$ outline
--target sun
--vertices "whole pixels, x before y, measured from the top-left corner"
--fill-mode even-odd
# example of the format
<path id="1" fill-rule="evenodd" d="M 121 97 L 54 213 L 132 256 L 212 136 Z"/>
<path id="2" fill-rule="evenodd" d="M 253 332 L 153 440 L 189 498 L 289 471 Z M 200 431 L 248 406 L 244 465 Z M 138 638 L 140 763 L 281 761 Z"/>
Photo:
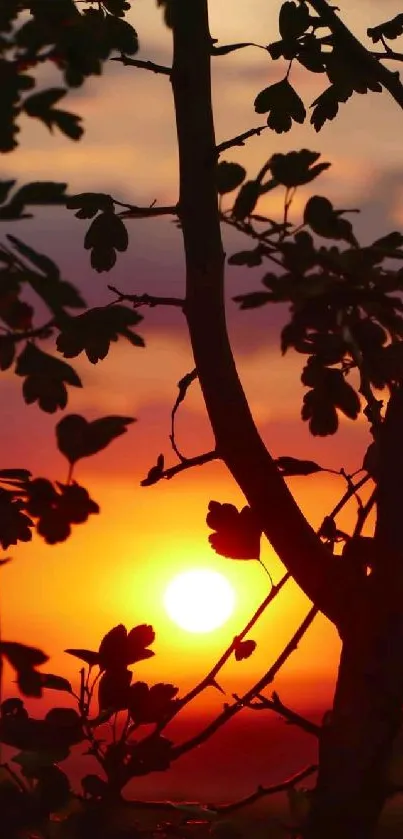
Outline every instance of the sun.
<path id="1" fill-rule="evenodd" d="M 223 625 L 231 615 L 234 609 L 235 601 L 235 593 L 228 580 L 220 573 L 207 569 L 194 569 L 180 574 L 171 581 L 164 594 L 164 606 L 171 620 L 184 630 L 193 633 L 207 633 Z"/>

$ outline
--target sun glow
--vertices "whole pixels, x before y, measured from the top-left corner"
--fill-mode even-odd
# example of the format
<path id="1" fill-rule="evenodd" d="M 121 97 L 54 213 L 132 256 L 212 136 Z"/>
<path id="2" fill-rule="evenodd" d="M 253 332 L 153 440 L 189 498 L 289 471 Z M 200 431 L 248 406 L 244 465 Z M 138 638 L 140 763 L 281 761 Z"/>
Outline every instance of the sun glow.
<path id="1" fill-rule="evenodd" d="M 223 625 L 232 614 L 235 603 L 235 594 L 233 588 L 225 577 L 218 572 L 207 569 L 195 569 L 180 574 L 173 579 L 166 589 L 164 596 L 164 602 L 165 608 L 171 620 L 183 629 L 193 633 L 207 633 Z"/>

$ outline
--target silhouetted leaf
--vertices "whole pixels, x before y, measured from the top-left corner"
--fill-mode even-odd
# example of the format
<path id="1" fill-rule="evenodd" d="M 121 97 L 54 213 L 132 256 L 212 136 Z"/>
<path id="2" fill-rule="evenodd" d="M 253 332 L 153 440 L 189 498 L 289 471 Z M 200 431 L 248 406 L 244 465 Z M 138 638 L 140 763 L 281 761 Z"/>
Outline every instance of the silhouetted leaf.
<path id="1" fill-rule="evenodd" d="M 286 476 L 307 475 L 323 471 L 322 467 L 315 462 L 308 460 L 301 460 L 287 456 L 283 456 L 276 459 L 276 463 L 283 475 Z"/>
<path id="2" fill-rule="evenodd" d="M 142 319 L 138 312 L 121 305 L 115 305 L 110 307 L 96 307 L 87 311 L 80 315 L 70 318 L 64 325 L 56 341 L 57 349 L 67 358 L 77 357 L 84 350 L 90 362 L 94 364 L 106 357 L 109 351 L 110 343 L 118 340 L 119 336 L 125 337 L 133 346 L 144 346 L 144 341 L 140 336 L 131 331 L 131 327 L 138 324 Z"/>
<path id="3" fill-rule="evenodd" d="M 48 656 L 42 650 L 16 642 L 0 641 L 0 653 L 6 657 L 13 668 L 18 671 L 32 668 L 40 665 L 48 661 Z"/>
<path id="4" fill-rule="evenodd" d="M 306 149 L 298 151 L 293 151 L 286 154 L 274 154 L 270 160 L 270 170 L 275 180 L 289 188 L 306 184 L 314 179 L 324 170 L 328 169 L 331 164 L 326 162 L 313 166 L 320 156 L 320 153 L 312 152 Z"/>
<path id="5" fill-rule="evenodd" d="M 338 112 L 340 103 L 348 100 L 352 94 L 353 89 L 343 90 L 335 85 L 331 85 L 313 102 L 312 106 L 314 109 L 312 113 L 310 122 L 318 133 L 326 121 L 330 121 L 334 119 Z"/>
<path id="6" fill-rule="evenodd" d="M 44 180 L 39 182 L 32 182 L 24 185 L 14 194 L 11 200 L 11 205 L 18 205 L 22 208 L 26 206 L 38 205 L 64 205 L 66 199 L 65 192 L 67 187 L 67 183 L 48 182 Z"/>
<path id="7" fill-rule="evenodd" d="M 0 181 L 0 201 L 1 205 L 4 201 L 6 201 L 8 195 L 11 189 L 12 189 L 16 182 L 15 180 L 10 180 L 12 181 Z"/>
<path id="8" fill-rule="evenodd" d="M 110 709 L 114 711 L 124 710 L 128 708 L 129 696 L 129 689 L 132 678 L 132 674 L 127 668 L 119 668 L 116 663 L 114 669 L 105 669 L 99 683 L 98 694 L 99 710 L 101 711 Z"/>
<path id="9" fill-rule="evenodd" d="M 38 780 L 33 793 L 34 798 L 38 801 L 40 807 L 49 813 L 53 813 L 65 806 L 70 797 L 70 784 L 67 776 L 56 766 L 43 767 L 43 769 L 37 774 Z"/>
<path id="10" fill-rule="evenodd" d="M 58 266 L 48 257 L 35 251 L 33 248 L 27 245 L 16 237 L 12 235 L 7 234 L 7 238 L 11 241 L 14 247 L 25 257 L 29 259 L 31 263 L 41 270 L 45 275 L 54 280 L 59 280 L 60 276 L 60 272 Z"/>
<path id="11" fill-rule="evenodd" d="M 347 241 L 352 245 L 358 247 L 358 243 L 353 233 L 351 223 L 344 219 L 340 218 L 340 214 L 346 211 L 336 211 L 331 203 L 327 198 L 320 196 L 312 196 L 308 201 L 304 210 L 304 223 L 309 225 L 315 233 L 324 237 L 338 240 L 341 239 Z"/>
<path id="12" fill-rule="evenodd" d="M 76 217 L 84 219 L 92 218 L 99 212 L 113 211 L 114 204 L 111 196 L 103 193 L 82 193 L 67 197 L 65 203 L 66 209 L 78 209 L 78 213 L 75 213 Z"/>
<path id="13" fill-rule="evenodd" d="M 79 124 L 81 117 L 63 110 L 53 108 L 53 105 L 57 103 L 67 92 L 64 88 L 53 88 L 33 94 L 25 99 L 22 106 L 28 116 L 38 118 L 52 131 L 55 124 L 61 132 L 72 139 L 77 140 L 83 135 L 83 129 Z"/>
<path id="14" fill-rule="evenodd" d="M 66 678 L 62 677 L 52 674 L 45 674 L 41 673 L 41 677 L 42 687 L 49 689 L 71 693 L 73 692 L 72 687 L 70 683 Z"/>
<path id="15" fill-rule="evenodd" d="M 23 502 L 15 499 L 13 493 L 4 489 L 0 489 L 0 545 L 5 550 L 11 545 L 16 544 L 20 541 L 25 542 L 30 541 L 32 537 L 31 528 L 34 526 L 32 520 L 25 514 Z"/>
<path id="16" fill-rule="evenodd" d="M 82 649 L 69 649 L 63 651 L 75 657 L 89 665 L 90 667 L 98 665 L 99 661 L 99 656 L 98 652 Z"/>
<path id="17" fill-rule="evenodd" d="M 248 507 L 244 507 L 240 512 L 231 504 L 222 504 L 212 500 L 209 504 L 206 522 L 209 527 L 216 532 L 209 536 L 209 541 L 214 550 L 220 555 L 235 559 L 260 559 L 260 545 L 261 529 L 252 510 Z"/>
<path id="18" fill-rule="evenodd" d="M 228 264 L 241 266 L 246 265 L 249 267 L 254 267 L 258 266 L 262 264 L 263 258 L 262 250 L 261 246 L 257 246 L 257 247 L 251 250 L 238 252 L 231 255 L 228 259 Z"/>
<path id="19" fill-rule="evenodd" d="M 125 251 L 128 246 L 128 236 L 126 228 L 122 219 L 115 215 L 112 208 L 98 214 L 87 231 L 84 241 L 84 247 L 91 250 L 91 265 L 99 272 L 108 271 L 112 268 L 116 261 L 116 250 L 121 251 Z"/>
<path id="20" fill-rule="evenodd" d="M 403 34 L 403 13 L 400 13 L 393 18 L 377 26 L 367 29 L 367 36 L 375 43 L 377 43 L 383 39 L 393 40 L 399 37 Z"/>
<path id="21" fill-rule="evenodd" d="M 46 412 L 53 413 L 59 408 L 67 407 L 67 392 L 66 383 L 76 387 L 82 387 L 81 381 L 72 367 L 59 359 L 45 353 L 32 343 L 27 343 L 25 348 L 18 357 L 15 369 L 16 374 L 25 378 L 23 385 L 23 396 L 28 405 L 38 400 L 39 407 Z"/>
<path id="22" fill-rule="evenodd" d="M 136 725 L 151 723 L 162 723 L 169 715 L 175 706 L 175 698 L 179 690 L 172 685 L 160 683 L 150 687 L 145 682 L 137 682 L 130 686 L 129 695 L 129 708 L 130 714 Z"/>
<path id="23" fill-rule="evenodd" d="M 248 640 L 240 641 L 236 640 L 234 649 L 235 653 L 235 657 L 237 661 L 248 659 L 252 654 L 257 646 L 255 640 Z"/>
<path id="24" fill-rule="evenodd" d="M 248 181 L 243 184 L 237 196 L 233 206 L 232 213 L 235 219 L 242 221 L 253 213 L 261 191 L 261 184 L 257 181 Z"/>
<path id="25" fill-rule="evenodd" d="M 238 187 L 244 180 L 246 176 L 246 170 L 240 165 L 234 162 L 220 161 L 217 166 L 216 175 L 217 191 L 221 194 L 229 193 Z"/>
<path id="26" fill-rule="evenodd" d="M 293 121 L 301 124 L 305 121 L 306 114 L 305 108 L 302 101 L 286 77 L 281 81 L 270 86 L 259 93 L 255 100 L 255 113 L 270 113 L 266 124 L 278 133 L 290 131 Z"/>
<path id="27" fill-rule="evenodd" d="M 310 25 L 310 17 L 308 7 L 306 3 L 297 3 L 290 0 L 283 3 L 280 9 L 279 18 L 279 29 L 281 37 L 285 40 L 297 38 L 303 34 Z"/>
<path id="28" fill-rule="evenodd" d="M 15 357 L 15 341 L 2 335 L 0 337 L 0 370 L 4 371 L 9 369 L 13 362 Z"/>
<path id="29" fill-rule="evenodd" d="M 56 426 L 57 445 L 59 449 L 72 464 L 81 458 L 93 455 L 104 449 L 115 439 L 125 433 L 129 424 L 135 422 L 135 418 L 115 416 L 106 417 L 90 422 L 80 415 L 73 414 L 63 417 Z"/>
<path id="30" fill-rule="evenodd" d="M 150 486 L 158 482 L 163 476 L 165 462 L 163 454 L 160 454 L 157 459 L 157 462 L 155 466 L 151 467 L 145 479 L 141 480 L 141 486 Z"/>
<path id="31" fill-rule="evenodd" d="M 252 292 L 245 294 L 238 295 L 233 298 L 234 301 L 240 303 L 240 309 L 244 310 L 249 309 L 260 307 L 271 301 L 273 295 L 269 292 L 260 291 L 258 292 Z"/>

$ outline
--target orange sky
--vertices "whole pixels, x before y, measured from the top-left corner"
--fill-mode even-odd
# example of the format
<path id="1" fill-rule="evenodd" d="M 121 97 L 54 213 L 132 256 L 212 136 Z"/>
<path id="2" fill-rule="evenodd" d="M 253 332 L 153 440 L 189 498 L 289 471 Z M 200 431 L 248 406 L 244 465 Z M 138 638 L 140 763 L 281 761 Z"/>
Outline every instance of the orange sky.
<path id="1" fill-rule="evenodd" d="M 112 413 L 134 416 L 139 421 L 106 451 L 78 465 L 77 476 L 101 505 L 101 515 L 78 527 L 66 543 L 49 548 L 39 538 L 11 552 L 16 561 L 2 571 L 1 609 L 4 637 L 42 646 L 52 657 L 49 670 L 73 677 L 78 667 L 62 650 L 68 646 L 96 647 L 105 631 L 117 623 L 153 622 L 157 633 L 155 660 L 141 664 L 141 678 L 173 680 L 183 689 L 199 679 L 240 629 L 267 592 L 267 579 L 258 564 L 234 562 L 216 556 L 209 547 L 205 519 L 209 499 L 243 504 L 241 494 L 221 465 L 212 464 L 148 489 L 138 485 L 161 451 L 169 458 L 169 418 L 178 380 L 193 367 L 185 329 L 179 313 L 144 312 L 145 351 L 115 344 L 107 360 L 95 367 L 81 359 L 73 364 L 84 379 L 84 390 L 71 392 L 67 411 L 83 413 L 88 419 Z M 0 160 L 0 179 L 17 178 L 20 183 L 36 180 L 67 180 L 70 192 L 107 191 L 120 201 L 174 203 L 177 197 L 177 161 L 171 93 L 167 79 L 110 62 L 102 79 L 94 78 L 67 97 L 67 107 L 85 117 L 85 135 L 77 145 L 31 120 L 23 120 L 19 149 Z M 386 95 L 356 96 L 318 136 L 308 124 L 279 137 L 268 132 L 226 155 L 255 173 L 273 152 L 310 147 L 333 164 L 310 191 L 302 188 L 295 205 L 296 219 L 311 192 L 325 194 L 340 206 L 361 206 L 357 229 L 363 240 L 388 232 L 403 223 L 401 149 L 395 138 L 402 119 L 396 105 Z M 359 468 L 369 438 L 364 421 L 343 422 L 337 438 L 313 440 L 299 419 L 303 389 L 299 381 L 302 358 L 291 355 L 282 360 L 278 344 L 279 314 L 266 310 L 238 313 L 230 297 L 257 285 L 262 270 L 228 269 L 229 322 L 239 368 L 258 426 L 274 455 L 312 456 L 325 466 Z M 169 220 L 129 222 L 130 246 L 109 275 L 94 273 L 82 242 L 87 225 L 62 209 L 37 211 L 35 220 L 4 224 L 4 229 L 55 258 L 67 278 L 84 288 L 90 303 L 109 301 L 107 282 L 132 293 L 183 293 L 183 263 L 179 232 Z M 201 565 L 223 571 L 234 585 L 239 602 L 232 618 L 223 628 L 207 636 L 193 636 L 173 627 L 160 606 L 164 587 L 177 571 Z M 3 374 L 3 416 L 0 422 L 4 466 L 27 466 L 35 473 L 64 480 L 67 466 L 56 450 L 52 428 L 60 417 L 43 416 L 36 406 L 24 407 L 20 384 L 10 373 Z M 258 91 L 282 75 L 282 65 L 270 62 L 263 52 L 250 49 L 215 60 L 213 79 L 218 142 L 258 124 L 252 103 Z M 338 637 L 328 622 L 319 618 L 278 679 L 299 706 L 328 702 L 339 649 Z M 291 583 L 252 634 L 259 646 L 250 661 L 229 664 L 221 681 L 230 692 L 252 682 L 273 661 L 310 606 Z M 277 37 L 277 17 L 267 0 L 233 4 L 235 0 L 214 0 L 211 4 L 212 35 L 221 41 L 250 40 L 269 42 Z M 163 27 L 154 0 L 136 0 L 129 18 L 139 31 L 142 57 L 169 63 L 170 35 Z M 293 481 L 291 486 L 311 522 L 317 526 L 345 488 L 340 478 L 322 476 Z M 181 444 L 188 454 L 211 448 L 211 435 L 196 384 L 190 393 L 177 425 Z M 380 22 L 379 3 L 363 0 L 340 10 L 361 38 L 367 27 Z M 292 78 L 308 105 L 316 96 L 321 81 L 297 68 Z M 277 581 L 283 570 L 267 544 L 262 554 Z M 277 193 L 266 197 L 260 208 L 271 216 L 281 210 Z M 226 250 L 232 252 L 245 241 L 224 229 Z M 397 15 L 399 2 L 383 0 L 382 17 Z M 45 84 L 60 84 L 55 70 L 39 70 Z"/>

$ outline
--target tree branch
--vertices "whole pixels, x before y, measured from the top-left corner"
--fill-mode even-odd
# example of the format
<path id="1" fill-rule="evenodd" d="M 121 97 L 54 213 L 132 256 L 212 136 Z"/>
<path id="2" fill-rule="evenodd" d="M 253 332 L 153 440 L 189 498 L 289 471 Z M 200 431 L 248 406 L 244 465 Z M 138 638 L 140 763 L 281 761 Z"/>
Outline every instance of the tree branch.
<path id="1" fill-rule="evenodd" d="M 285 647 L 274 663 L 259 681 L 237 701 L 231 705 L 226 706 L 223 712 L 216 717 L 213 721 L 197 734 L 188 740 L 178 746 L 174 747 L 172 751 L 172 758 L 176 759 L 185 753 L 200 745 L 216 732 L 223 724 L 227 722 L 243 708 L 248 706 L 248 703 L 266 687 L 272 682 L 279 671 L 292 652 L 296 650 L 299 642 L 311 624 L 318 613 L 317 609 L 313 606 L 290 641 Z"/>
<path id="2" fill-rule="evenodd" d="M 122 53 L 120 57 L 116 57 L 109 59 L 112 61 L 116 61 L 121 63 L 127 66 L 134 66 L 138 68 L 147 70 L 157 74 L 161 74 L 170 76 L 171 72 L 171 68 L 166 66 L 160 65 L 151 61 L 147 60 L 142 60 L 129 58 Z"/>
<path id="3" fill-rule="evenodd" d="M 318 767 L 316 764 L 311 764 L 292 776 L 286 780 L 268 787 L 259 786 L 255 792 L 237 801 L 225 805 L 217 806 L 217 811 L 220 815 L 224 813 L 231 813 L 244 807 L 252 804 L 264 797 L 280 793 L 288 790 L 292 788 L 297 784 L 317 771 Z"/>
<path id="4" fill-rule="evenodd" d="M 214 450 L 191 458 L 182 459 L 181 462 L 172 467 L 165 469 L 158 469 L 158 467 L 152 467 L 147 477 L 141 482 L 141 486 L 149 486 L 155 484 L 164 479 L 170 480 L 171 479 L 181 472 L 194 467 L 204 465 L 204 464 L 220 458 L 220 457 L 217 451 Z M 154 469 L 157 471 L 153 474 Z"/>
<path id="5" fill-rule="evenodd" d="M 217 157 L 225 151 L 233 147 L 238 146 L 244 146 L 247 139 L 254 136 L 260 136 L 261 133 L 268 128 L 268 125 L 266 124 L 249 130 L 229 140 L 223 142 L 217 146 L 215 150 Z"/>
<path id="6" fill-rule="evenodd" d="M 142 306 L 148 306 L 151 308 L 161 305 L 166 306 L 171 306 L 183 309 L 185 303 L 184 299 L 177 298 L 173 297 L 153 296 L 146 293 L 141 295 L 129 294 L 122 293 L 115 287 L 108 284 L 107 288 L 117 295 L 120 301 L 127 301 L 133 303 L 133 308 L 138 308 Z"/>
<path id="7" fill-rule="evenodd" d="M 330 30 L 338 39 L 340 44 L 346 52 L 348 59 L 348 53 L 352 54 L 359 63 L 361 69 L 367 67 L 372 77 L 376 78 L 389 93 L 401 108 L 403 108 L 403 86 L 398 72 L 392 72 L 382 65 L 355 37 L 335 13 L 334 8 L 329 5 L 325 0 L 308 0 L 309 3 L 319 16 L 323 24 L 327 26 Z"/>
<path id="8" fill-rule="evenodd" d="M 236 370 L 226 328 L 224 298 L 224 271 L 225 257 L 221 237 L 215 174 L 215 140 L 211 98 L 210 57 L 207 0 L 177 0 L 172 6 L 174 57 L 171 77 L 175 103 L 180 166 L 179 215 L 184 238 L 187 283 L 186 312 L 192 346 L 200 383 L 219 453 L 258 517 L 263 531 L 291 574 L 307 595 L 335 623 L 340 619 L 353 590 L 353 581 L 349 570 L 336 560 L 315 534 L 296 503 L 258 433 Z"/>
<path id="9" fill-rule="evenodd" d="M 247 707 L 253 710 L 259 711 L 264 710 L 271 710 L 281 715 L 289 724 L 296 725 L 303 730 L 319 738 L 321 728 L 313 722 L 284 705 L 280 699 L 277 693 L 273 692 L 271 699 L 261 694 L 257 694 L 258 702 L 249 703 Z"/>

